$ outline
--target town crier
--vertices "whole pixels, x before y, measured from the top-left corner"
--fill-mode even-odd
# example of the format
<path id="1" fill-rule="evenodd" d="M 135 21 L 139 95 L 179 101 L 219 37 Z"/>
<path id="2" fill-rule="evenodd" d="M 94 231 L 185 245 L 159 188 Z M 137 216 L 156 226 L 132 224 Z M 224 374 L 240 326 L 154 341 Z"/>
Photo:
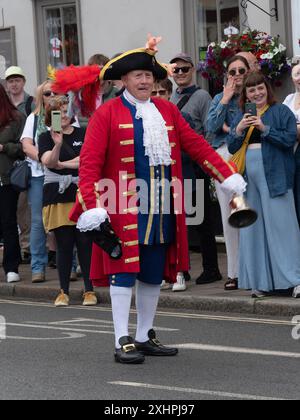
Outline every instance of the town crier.
<path id="1" fill-rule="evenodd" d="M 96 286 L 110 286 L 115 336 L 115 361 L 122 363 L 142 364 L 147 356 L 176 356 L 178 349 L 166 347 L 157 340 L 153 325 L 163 278 L 175 282 L 177 273 L 189 270 L 189 257 L 183 195 L 174 186 L 171 196 L 167 194 L 166 184 L 182 182 L 181 150 L 185 151 L 211 176 L 220 181 L 227 192 L 242 195 L 245 190 L 245 182 L 230 165 L 219 157 L 204 139 L 192 130 L 173 104 L 158 98 L 150 99 L 155 80 L 161 80 L 167 78 L 167 68 L 156 60 L 156 39 L 150 39 L 147 47 L 127 52 L 109 62 L 100 72 L 101 80 L 122 80 L 125 87 L 124 94 L 99 108 L 90 121 L 80 159 L 80 181 L 77 202 L 70 216 L 72 220 L 78 222 L 78 228 L 83 231 L 98 230 L 103 220 L 105 201 L 111 198 L 98 181 L 108 180 L 113 182 L 115 193 L 113 201 L 114 209 L 108 212 L 112 228 L 121 241 L 123 254 L 121 259 L 117 260 L 112 258 L 95 244 L 93 251 L 91 276 Z M 128 325 L 133 289 L 136 285 L 137 330 L 135 339 L 129 336 Z"/>

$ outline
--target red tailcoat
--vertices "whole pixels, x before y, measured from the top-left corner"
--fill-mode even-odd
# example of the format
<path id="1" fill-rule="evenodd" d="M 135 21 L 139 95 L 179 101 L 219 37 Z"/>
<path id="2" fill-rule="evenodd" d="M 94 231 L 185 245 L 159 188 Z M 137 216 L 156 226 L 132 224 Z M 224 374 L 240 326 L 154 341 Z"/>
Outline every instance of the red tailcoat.
<path id="1" fill-rule="evenodd" d="M 91 278 L 96 286 L 108 286 L 108 276 L 119 273 L 140 273 L 139 252 L 137 207 L 131 203 L 136 193 L 134 145 L 134 128 L 131 112 L 123 103 L 121 98 L 117 98 L 100 107 L 90 121 L 80 159 L 80 184 L 76 203 L 70 215 L 70 219 L 76 222 L 83 212 L 101 206 L 101 199 L 98 189 L 98 182 L 102 179 L 109 179 L 113 181 L 116 187 L 116 213 L 110 215 L 113 228 L 123 243 L 123 258 L 117 261 L 113 260 L 98 247 L 94 244 L 91 271 Z M 172 178 L 174 182 L 182 181 L 181 149 L 189 154 L 210 176 L 222 182 L 234 173 L 232 167 L 219 156 L 204 139 L 193 131 L 181 115 L 176 106 L 164 100 L 158 98 L 152 100 L 166 122 L 169 135 L 169 139 L 172 149 Z M 189 255 L 185 212 L 176 212 L 176 208 L 183 208 L 184 195 L 174 193 L 174 205 L 176 217 L 176 240 L 169 248 L 165 270 L 165 279 L 175 283 L 178 271 L 189 271 Z"/>

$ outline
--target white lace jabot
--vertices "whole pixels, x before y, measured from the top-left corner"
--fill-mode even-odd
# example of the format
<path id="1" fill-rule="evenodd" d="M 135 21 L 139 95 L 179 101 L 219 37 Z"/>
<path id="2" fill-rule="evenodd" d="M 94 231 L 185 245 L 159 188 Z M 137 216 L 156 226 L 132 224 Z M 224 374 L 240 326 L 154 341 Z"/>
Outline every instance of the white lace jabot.
<path id="1" fill-rule="evenodd" d="M 158 165 L 170 166 L 172 161 L 171 158 L 171 150 L 166 123 L 156 106 L 150 100 L 143 102 L 138 100 L 134 97 L 125 89 L 124 95 L 125 99 L 130 103 L 135 106 L 137 110 L 136 115 L 136 119 L 143 119 L 144 137 L 143 142 L 146 150 L 145 154 L 149 157 L 150 162 L 150 166 L 160 166 Z"/>

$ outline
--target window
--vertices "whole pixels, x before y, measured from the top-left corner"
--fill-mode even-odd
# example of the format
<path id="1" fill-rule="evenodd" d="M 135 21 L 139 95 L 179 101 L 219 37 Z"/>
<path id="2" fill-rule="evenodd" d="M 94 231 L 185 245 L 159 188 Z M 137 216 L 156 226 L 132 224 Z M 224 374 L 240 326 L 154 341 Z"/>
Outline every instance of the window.
<path id="1" fill-rule="evenodd" d="M 75 6 L 68 6 L 64 7 L 45 8 L 45 16 L 47 32 L 48 47 L 48 61 L 52 66 L 57 67 L 64 65 L 80 65 L 77 19 Z"/>
<path id="2" fill-rule="evenodd" d="M 15 34 L 15 30 L 14 26 L 9 28 L 1 28 L 0 31 L 0 79 L 3 79 L 6 68 L 16 64 L 16 51 Z"/>
<path id="3" fill-rule="evenodd" d="M 81 36 L 80 0 L 36 0 L 37 39 L 39 55 L 38 57 L 40 73 L 40 79 L 44 81 L 48 63 L 57 68 L 64 66 L 75 65 L 79 65 L 83 63 L 83 58 Z"/>
<path id="4" fill-rule="evenodd" d="M 227 39 L 228 36 L 240 33 L 240 17 L 239 0 L 197 0 L 197 25 L 198 45 L 200 52 L 200 58 L 205 55 L 208 45 L 213 42 L 220 42 Z"/>

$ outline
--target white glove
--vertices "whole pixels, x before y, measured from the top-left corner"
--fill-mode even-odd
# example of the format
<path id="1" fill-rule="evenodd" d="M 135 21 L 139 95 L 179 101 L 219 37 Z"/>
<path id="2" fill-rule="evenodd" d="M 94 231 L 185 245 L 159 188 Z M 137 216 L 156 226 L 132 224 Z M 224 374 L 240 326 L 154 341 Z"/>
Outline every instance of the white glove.
<path id="1" fill-rule="evenodd" d="M 77 225 L 77 229 L 78 229 L 82 232 L 86 232 L 96 230 L 100 230 L 100 225 L 106 221 L 108 219 L 110 222 L 110 219 L 106 210 L 101 208 L 96 208 L 87 211 L 82 214 L 79 218 Z"/>
<path id="2" fill-rule="evenodd" d="M 246 192 L 247 184 L 244 179 L 240 174 L 234 174 L 228 178 L 221 184 L 221 188 L 224 193 L 230 196 L 230 202 L 234 195 L 241 196 Z"/>

